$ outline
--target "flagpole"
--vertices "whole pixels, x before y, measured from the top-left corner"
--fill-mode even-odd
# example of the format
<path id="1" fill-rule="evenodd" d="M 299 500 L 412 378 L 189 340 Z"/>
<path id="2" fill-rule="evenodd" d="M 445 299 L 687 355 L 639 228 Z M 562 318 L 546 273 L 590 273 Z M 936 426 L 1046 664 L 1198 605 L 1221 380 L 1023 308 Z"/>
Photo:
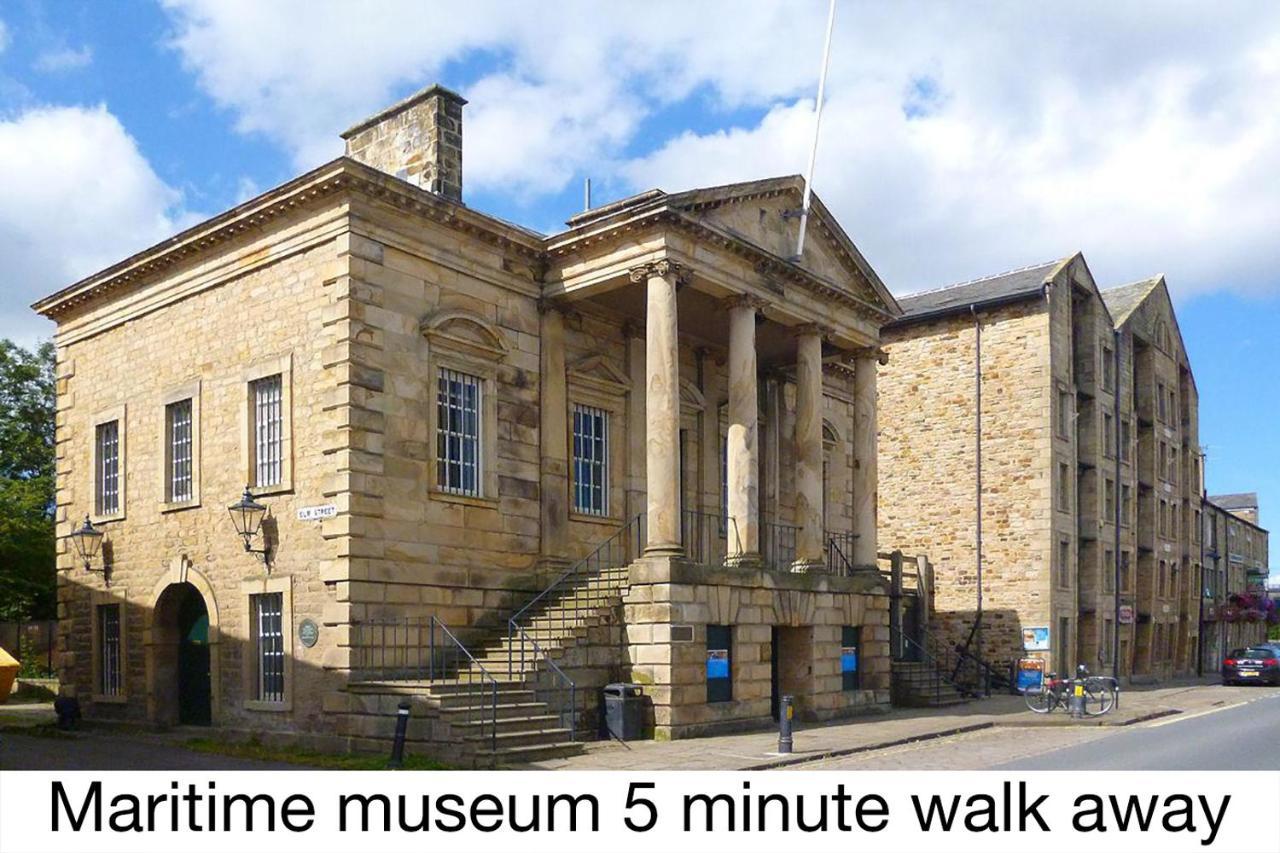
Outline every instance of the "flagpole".
<path id="1" fill-rule="evenodd" d="M 832 37 L 836 5 L 836 0 L 830 0 L 821 72 L 815 109 L 813 141 L 804 188 L 798 239 L 794 260 L 798 260 L 802 257 L 810 206 L 810 202 L 818 148 L 821 119 Z"/>

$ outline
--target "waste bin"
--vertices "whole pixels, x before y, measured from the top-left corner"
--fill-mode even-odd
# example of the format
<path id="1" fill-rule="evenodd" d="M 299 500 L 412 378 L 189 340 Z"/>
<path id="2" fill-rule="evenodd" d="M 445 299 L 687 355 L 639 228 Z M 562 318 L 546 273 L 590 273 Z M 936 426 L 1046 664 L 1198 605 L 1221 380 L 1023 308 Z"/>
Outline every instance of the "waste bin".
<path id="1" fill-rule="evenodd" d="M 611 737 L 622 741 L 643 739 L 645 735 L 645 722 L 646 712 L 645 697 L 641 685 L 632 683 L 610 683 L 603 688 L 602 736 Z"/>

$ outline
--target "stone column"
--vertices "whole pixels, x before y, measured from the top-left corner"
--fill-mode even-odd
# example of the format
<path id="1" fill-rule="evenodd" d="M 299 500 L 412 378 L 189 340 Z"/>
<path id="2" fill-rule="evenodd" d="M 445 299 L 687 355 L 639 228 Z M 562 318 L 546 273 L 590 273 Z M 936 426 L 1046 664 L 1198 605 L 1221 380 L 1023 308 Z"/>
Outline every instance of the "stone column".
<path id="1" fill-rule="evenodd" d="M 736 296 L 728 301 L 730 319 L 729 338 L 729 380 L 727 446 L 727 564 L 749 566 L 760 562 L 758 397 L 757 376 L 756 319 L 763 302 L 752 296 Z"/>
<path id="2" fill-rule="evenodd" d="M 796 521 L 800 529 L 797 536 L 795 571 L 808 571 L 821 568 L 824 564 L 824 547 L 822 465 L 823 455 L 822 429 L 823 389 L 822 354 L 823 329 L 812 324 L 797 329 L 797 368 L 796 372 L 797 406 L 795 436 L 796 462 Z"/>
<path id="3" fill-rule="evenodd" d="M 853 488 L 854 499 L 853 520 L 853 531 L 856 535 L 851 558 L 856 567 L 874 569 L 877 564 L 877 492 L 878 484 L 877 451 L 877 356 L 875 352 L 858 354 L 855 360 L 854 423 L 852 446 L 854 457 Z"/>
<path id="4" fill-rule="evenodd" d="M 651 556 L 678 556 L 682 554 L 681 537 L 681 499 L 679 485 L 679 399 L 677 313 L 677 287 L 681 272 L 679 265 L 668 260 L 661 260 L 630 270 L 632 282 L 646 281 L 647 285 L 646 338 L 646 437 L 647 543 L 645 554 Z"/>
<path id="5" fill-rule="evenodd" d="M 539 305 L 541 330 L 540 357 L 540 478 L 541 529 L 540 568 L 551 571 L 568 563 L 568 442 L 564 318 L 560 310 L 554 306 L 544 303 Z"/>

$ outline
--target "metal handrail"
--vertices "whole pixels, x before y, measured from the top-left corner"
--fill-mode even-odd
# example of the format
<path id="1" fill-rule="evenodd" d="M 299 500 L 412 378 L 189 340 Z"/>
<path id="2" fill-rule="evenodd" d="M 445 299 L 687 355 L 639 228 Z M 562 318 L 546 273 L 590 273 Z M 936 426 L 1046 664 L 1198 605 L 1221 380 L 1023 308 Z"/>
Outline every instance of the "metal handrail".
<path id="1" fill-rule="evenodd" d="M 444 635 L 453 645 L 452 651 L 457 661 L 457 652 L 461 652 L 470 665 L 464 670 L 458 666 L 454 666 L 453 679 L 458 685 L 462 683 L 461 674 L 465 671 L 467 678 L 467 685 L 471 687 L 473 673 L 478 670 L 482 678 L 481 685 L 483 694 L 486 683 L 490 692 L 489 719 L 489 736 L 491 749 L 496 752 L 497 746 L 497 719 L 498 681 L 471 653 L 458 639 L 446 625 L 434 615 L 430 618 L 431 680 L 436 680 L 435 662 L 436 658 L 435 633 L 437 626 L 441 629 Z M 449 668 L 442 663 L 440 674 L 442 679 L 447 681 Z M 468 705 L 468 722 L 471 718 L 471 711 L 481 707 Z M 447 645 L 444 649 L 446 661 L 451 650 Z M 484 721 L 482 716 L 481 721 L 481 737 L 484 737 Z"/>
<path id="2" fill-rule="evenodd" d="M 643 512 L 635 516 L 557 578 L 541 592 L 508 618 L 508 677 L 522 676 L 529 670 L 543 663 L 568 690 L 570 699 L 570 718 L 571 738 L 577 737 L 576 685 L 551 658 L 521 622 L 542 618 L 546 626 L 563 631 L 578 624 L 586 612 L 593 611 L 604 598 L 606 585 L 599 580 L 605 570 L 626 566 L 643 552 L 645 529 Z M 557 613 L 549 618 L 545 605 L 554 601 L 558 603 Z M 526 650 L 531 653 L 532 665 L 526 662 Z M 517 640 L 519 647 L 519 667 L 516 660 Z"/>
<path id="3" fill-rule="evenodd" d="M 830 533 L 825 533 L 826 541 L 826 557 L 827 571 L 834 575 L 845 577 L 851 576 L 854 572 L 854 566 L 847 553 L 852 551 L 854 540 L 858 538 L 858 534 L 850 532 Z"/>
<path id="4" fill-rule="evenodd" d="M 577 731 L 578 709 L 576 699 L 576 683 L 552 660 L 550 656 L 533 637 L 529 635 L 523 627 L 511 620 L 508 628 L 520 637 L 522 673 L 523 673 L 524 649 L 526 641 L 530 645 L 532 651 L 548 668 L 562 684 L 567 686 L 569 694 L 568 728 L 570 732 L 570 741 L 577 741 Z"/>
<path id="5" fill-rule="evenodd" d="M 540 593 L 513 614 L 508 621 L 513 630 L 532 609 L 541 602 L 550 601 L 553 593 L 562 593 L 578 582 L 585 582 L 586 592 L 591 593 L 594 579 L 607 568 L 616 568 L 627 564 L 643 550 L 644 528 L 644 512 L 635 516 L 599 545 L 558 577 Z M 578 612 L 586 608 L 580 607 L 576 589 L 572 609 L 561 608 L 559 627 L 565 627 L 571 620 L 576 622 Z M 621 563 L 613 558 L 619 555 L 623 558 Z M 631 538 L 634 534 L 635 540 L 633 550 Z M 509 655 L 509 670 L 512 670 Z"/>
<path id="6" fill-rule="evenodd" d="M 498 680 L 467 649 L 444 623 L 435 616 L 376 619 L 352 623 L 352 674 L 355 679 L 401 681 L 423 680 L 451 682 L 468 687 L 467 692 L 480 700 L 465 705 L 467 722 L 479 721 L 482 739 L 487 726 L 491 746 L 496 750 Z M 437 646 L 437 627 L 447 641 Z M 489 712 L 487 722 L 483 712 L 486 699 Z"/>
<path id="7" fill-rule="evenodd" d="M 923 662 L 929 665 L 929 682 L 936 696 L 940 694 L 942 683 L 949 684 L 962 694 L 974 697 L 988 693 L 992 684 L 1000 684 L 1004 678 L 995 667 L 977 658 L 959 644 L 950 645 L 938 639 L 925 629 L 919 628 L 923 643 L 907 635 L 899 628 L 890 625 L 891 642 L 896 642 L 904 651 L 909 647 L 919 651 Z M 893 654 L 895 660 L 903 659 L 899 654 Z"/>

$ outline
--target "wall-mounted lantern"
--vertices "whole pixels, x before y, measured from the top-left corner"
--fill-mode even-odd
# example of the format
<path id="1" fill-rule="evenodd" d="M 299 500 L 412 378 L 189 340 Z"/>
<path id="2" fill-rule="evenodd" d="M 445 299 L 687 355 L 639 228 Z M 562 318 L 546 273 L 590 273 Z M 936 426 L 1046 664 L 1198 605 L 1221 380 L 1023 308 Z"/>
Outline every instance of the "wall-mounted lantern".
<path id="1" fill-rule="evenodd" d="M 259 555 L 266 566 L 270 566 L 271 549 L 264 534 L 262 549 L 252 548 L 252 541 L 259 535 L 267 510 L 265 506 L 255 501 L 247 485 L 240 500 L 228 507 L 237 534 L 242 538 L 246 552 Z"/>
<path id="2" fill-rule="evenodd" d="M 72 532 L 69 536 L 78 556 L 83 562 L 85 570 L 91 572 L 100 572 L 104 575 L 104 579 L 109 585 L 109 569 L 104 558 L 101 568 L 95 569 L 92 562 L 98 555 L 103 544 L 104 534 L 93 526 L 88 515 L 86 515 L 82 526 Z"/>

